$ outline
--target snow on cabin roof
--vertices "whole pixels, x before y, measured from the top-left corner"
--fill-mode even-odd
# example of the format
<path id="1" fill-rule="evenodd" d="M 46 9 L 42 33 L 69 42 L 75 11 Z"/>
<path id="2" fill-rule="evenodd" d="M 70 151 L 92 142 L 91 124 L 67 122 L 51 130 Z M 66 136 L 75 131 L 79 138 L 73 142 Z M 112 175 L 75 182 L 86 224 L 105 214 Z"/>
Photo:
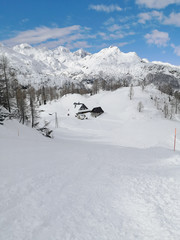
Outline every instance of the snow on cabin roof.
<path id="1" fill-rule="evenodd" d="M 83 114 L 91 112 L 91 110 L 89 109 L 83 109 L 85 110 L 80 110 L 76 113 L 79 114 Z"/>

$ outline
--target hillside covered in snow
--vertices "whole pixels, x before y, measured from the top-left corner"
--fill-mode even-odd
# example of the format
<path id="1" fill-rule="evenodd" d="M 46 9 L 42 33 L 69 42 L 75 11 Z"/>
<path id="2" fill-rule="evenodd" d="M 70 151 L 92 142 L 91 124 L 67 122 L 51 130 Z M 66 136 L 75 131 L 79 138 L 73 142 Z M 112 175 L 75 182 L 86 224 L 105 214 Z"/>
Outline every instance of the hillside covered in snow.
<path id="1" fill-rule="evenodd" d="M 49 123 L 49 128 L 53 130 L 54 139 L 46 138 L 34 129 L 21 124 L 14 120 L 5 120 L 4 125 L 0 125 L 0 144 L 1 148 L 0 159 L 0 239 L 11 240 L 52 240 L 57 239 L 68 240 L 120 240 L 180 240 L 180 177 L 179 173 L 180 167 L 180 117 L 178 113 L 173 119 L 164 118 L 163 112 L 155 106 L 154 97 L 169 98 L 150 85 L 143 90 L 139 87 L 135 87 L 133 98 L 129 99 L 129 88 L 121 88 L 112 92 L 103 91 L 93 96 L 88 95 L 68 94 L 59 99 L 40 106 L 40 124 Z M 96 118 L 87 114 L 87 119 L 79 120 L 75 115 L 80 107 L 73 104 L 79 102 L 83 103 L 90 109 L 101 106 L 105 113 Z M 175 127 L 177 131 L 176 151 L 174 152 L 174 141 Z M 139 102 L 143 103 L 144 108 L 140 112 L 137 107 Z M 57 115 L 58 126 L 54 123 Z"/>
<path id="2" fill-rule="evenodd" d="M 23 84 L 43 85 L 44 84 L 61 86 L 66 81 L 73 81 L 75 84 L 80 82 L 86 85 L 96 80 L 102 79 L 108 81 L 127 81 L 136 84 L 144 80 L 148 83 L 155 83 L 156 85 L 167 84 L 171 84 L 172 87 L 177 89 L 180 85 L 180 67 L 158 62 L 149 62 L 145 59 L 141 59 L 135 52 L 123 53 L 116 47 L 111 47 L 103 49 L 100 52 L 93 54 L 88 53 L 81 49 L 75 52 L 70 52 L 67 48 L 61 47 L 52 50 L 43 48 L 39 48 L 33 47 L 27 44 L 21 44 L 11 48 L 0 45 L 0 56 L 3 55 L 7 57 L 11 65 L 16 71 L 18 80 Z"/>

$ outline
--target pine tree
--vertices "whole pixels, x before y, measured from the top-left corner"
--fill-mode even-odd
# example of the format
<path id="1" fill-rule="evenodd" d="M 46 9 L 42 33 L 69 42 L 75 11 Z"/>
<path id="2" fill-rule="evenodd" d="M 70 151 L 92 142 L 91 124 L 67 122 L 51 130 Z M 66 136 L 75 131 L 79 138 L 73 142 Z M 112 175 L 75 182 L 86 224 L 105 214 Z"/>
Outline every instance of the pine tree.
<path id="1" fill-rule="evenodd" d="M 26 99 L 26 91 L 20 87 L 19 86 L 16 92 L 16 97 L 17 105 L 20 121 L 21 123 L 22 121 L 23 125 L 28 118 L 28 109 Z"/>
<path id="2" fill-rule="evenodd" d="M 36 122 L 35 122 L 38 116 L 37 113 L 36 106 L 37 108 L 36 102 L 36 98 L 35 89 L 32 87 L 31 86 L 28 90 L 29 98 L 30 113 L 31 119 L 31 124 L 32 128 L 35 126 Z"/>
<path id="3" fill-rule="evenodd" d="M 131 101 L 134 95 L 134 93 L 133 84 L 131 84 L 129 91 L 129 97 Z"/>
<path id="4" fill-rule="evenodd" d="M 11 96 L 10 91 L 11 83 L 14 78 L 15 74 L 11 67 L 9 65 L 8 59 L 4 56 L 3 55 L 0 59 L 0 92 L 1 96 L 0 99 L 0 104 L 4 107 L 10 112 L 11 112 L 11 104 L 10 100 Z"/>

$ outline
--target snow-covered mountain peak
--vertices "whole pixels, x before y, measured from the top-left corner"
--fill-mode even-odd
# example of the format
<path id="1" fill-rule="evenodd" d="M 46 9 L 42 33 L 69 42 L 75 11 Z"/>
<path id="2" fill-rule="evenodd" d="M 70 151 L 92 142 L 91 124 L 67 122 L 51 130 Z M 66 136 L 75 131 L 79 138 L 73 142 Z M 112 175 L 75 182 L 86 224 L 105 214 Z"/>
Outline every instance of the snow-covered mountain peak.
<path id="1" fill-rule="evenodd" d="M 120 49 L 116 46 L 111 46 L 107 49 L 110 49 L 114 51 L 120 51 Z"/>
<path id="2" fill-rule="evenodd" d="M 111 62 L 111 64 L 114 64 L 114 62 L 119 63 L 128 63 L 132 62 L 136 63 L 141 61 L 141 58 L 134 52 L 125 53 L 121 52 L 119 48 L 115 46 L 110 46 L 109 48 L 105 48 L 101 50 L 101 51 L 96 54 L 93 54 L 97 56 L 97 58 L 101 58 L 105 60 L 106 58 L 106 61 Z"/>
<path id="3" fill-rule="evenodd" d="M 13 50 L 22 54 L 28 53 L 28 52 L 33 50 L 34 48 L 30 45 L 26 43 L 22 43 L 24 44 L 20 44 L 13 47 Z"/>
<path id="4" fill-rule="evenodd" d="M 26 49 L 32 49 L 32 46 L 26 43 L 22 43 L 24 44 L 16 45 L 15 48 Z"/>
<path id="5" fill-rule="evenodd" d="M 54 51 L 54 53 L 59 54 L 63 54 L 61 53 L 65 54 L 63 53 L 68 54 L 70 53 L 70 50 L 69 49 L 62 46 L 57 47 Z"/>
<path id="6" fill-rule="evenodd" d="M 87 52 L 83 49 L 80 49 L 76 51 L 72 54 L 74 55 L 77 56 L 81 56 L 79 57 L 83 58 L 87 56 L 90 56 L 91 54 Z"/>
<path id="7" fill-rule="evenodd" d="M 110 46 L 110 47 L 102 49 L 99 53 L 102 54 L 110 54 L 108 55 L 113 54 L 120 54 L 121 52 L 119 48 L 115 46 Z"/>
<path id="8" fill-rule="evenodd" d="M 38 50 L 30 45 L 25 43 L 22 43 L 24 44 L 17 45 L 13 47 L 13 50 L 18 53 L 22 53 L 21 54 L 29 56 L 33 54 L 36 54 Z"/>
<path id="9" fill-rule="evenodd" d="M 128 53 L 122 53 L 118 47 L 110 47 L 108 48 L 102 49 L 101 51 L 97 53 L 87 57 L 84 60 L 85 65 L 88 66 L 85 68 L 89 70 L 86 72 L 94 72 L 95 74 L 95 70 L 97 75 L 99 71 L 100 71 L 104 73 L 108 76 L 112 75 L 114 76 L 112 77 L 119 78 L 117 77 L 123 74 L 127 74 L 129 72 L 130 68 L 134 68 L 134 65 L 138 64 L 138 69 L 140 64 L 142 64 L 142 60 L 138 57 L 136 53 L 132 52 Z"/>

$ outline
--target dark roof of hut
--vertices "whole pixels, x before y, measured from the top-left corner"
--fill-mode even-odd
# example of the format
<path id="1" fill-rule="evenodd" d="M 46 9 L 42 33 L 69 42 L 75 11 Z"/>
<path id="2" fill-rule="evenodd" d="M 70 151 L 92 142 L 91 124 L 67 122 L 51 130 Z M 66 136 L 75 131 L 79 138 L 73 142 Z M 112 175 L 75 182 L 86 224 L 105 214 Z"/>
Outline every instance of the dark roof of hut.
<path id="1" fill-rule="evenodd" d="M 100 107 L 96 107 L 94 108 L 93 108 L 91 112 L 94 113 L 104 113 L 103 109 Z"/>
<path id="2" fill-rule="evenodd" d="M 80 110 L 84 110 L 89 109 L 84 105 L 86 104 L 82 104 L 80 108 L 78 109 Z"/>

